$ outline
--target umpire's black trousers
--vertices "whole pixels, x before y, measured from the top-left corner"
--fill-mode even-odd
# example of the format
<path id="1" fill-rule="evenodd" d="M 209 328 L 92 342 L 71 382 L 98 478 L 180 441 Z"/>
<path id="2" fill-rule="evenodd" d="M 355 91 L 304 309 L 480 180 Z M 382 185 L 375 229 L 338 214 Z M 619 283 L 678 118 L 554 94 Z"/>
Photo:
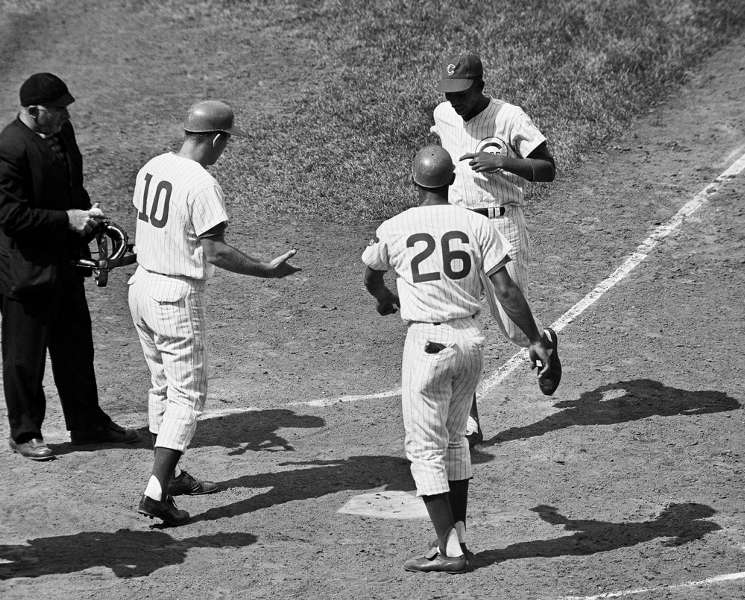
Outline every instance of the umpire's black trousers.
<path id="1" fill-rule="evenodd" d="M 18 443 L 42 437 L 41 429 L 46 409 L 46 401 L 42 385 L 48 348 L 51 361 L 54 381 L 58 391 L 68 430 L 85 430 L 110 423 L 110 419 L 99 406 L 93 362 L 94 355 L 90 315 L 86 299 L 82 276 L 72 270 L 64 269 L 55 291 L 43 297 L 29 301 L 19 301 L 0 294 L 0 302 L 4 393 L 7 406 L 11 437 Z"/>

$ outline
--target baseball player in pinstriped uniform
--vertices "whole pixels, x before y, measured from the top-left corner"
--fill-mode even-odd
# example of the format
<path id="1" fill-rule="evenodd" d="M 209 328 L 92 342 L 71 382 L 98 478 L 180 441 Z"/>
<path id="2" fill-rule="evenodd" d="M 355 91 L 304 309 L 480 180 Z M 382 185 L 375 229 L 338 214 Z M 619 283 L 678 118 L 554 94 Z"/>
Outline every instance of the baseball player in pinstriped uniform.
<path id="1" fill-rule="evenodd" d="M 139 266 L 129 282 L 129 306 L 151 376 L 151 387 L 148 394 L 149 428 L 153 437 L 154 453 L 153 469 L 138 508 L 141 514 L 162 519 L 166 525 L 179 525 L 189 520 L 189 514 L 175 506 L 173 494 L 201 494 L 219 491 L 216 484 L 194 478 L 184 471 L 177 472 L 177 464 L 194 435 L 198 416 L 204 405 L 207 393 L 207 364 L 205 352 L 205 320 L 203 294 L 206 282 L 212 275 L 216 266 L 238 273 L 260 277 L 284 277 L 299 270 L 286 262 L 296 251 L 290 251 L 266 263 L 247 255 L 226 243 L 224 237 L 228 221 L 220 185 L 205 168 L 218 160 L 232 135 L 244 135 L 233 124 L 234 116 L 231 108 L 223 102 L 208 100 L 192 105 L 184 123 L 185 137 L 179 152 L 162 154 L 150 160 L 138 173 L 132 200 L 137 211 L 136 243 Z"/>
<path id="2" fill-rule="evenodd" d="M 529 241 L 523 209 L 523 181 L 553 181 L 555 174 L 554 160 L 548 149 L 545 138 L 521 107 L 484 95 L 483 69 L 480 57 L 474 54 L 464 54 L 445 61 L 439 87 L 447 99 L 434 109 L 434 124 L 430 130 L 440 138 L 440 143 L 456 161 L 456 179 L 449 192 L 449 201 L 487 216 L 512 247 L 510 254 L 512 261 L 506 266 L 510 276 L 526 297 L 528 286 Z M 518 346 L 528 347 L 528 340 L 499 304 L 493 301 L 493 295 L 487 283 L 487 294 L 493 314 L 505 336 Z M 555 332 L 551 328 L 544 330 L 552 349 L 550 369 L 538 381 L 543 393 L 552 394 L 558 385 L 561 375 L 561 367 L 557 351 L 558 340 Z M 469 442 L 473 445 L 483 439 L 474 395 L 469 426 Z"/>
<path id="3" fill-rule="evenodd" d="M 533 360 L 542 360 L 547 367 L 549 349 L 536 325 L 527 302 L 508 274 L 511 246 L 485 217 L 448 203 L 448 188 L 454 179 L 454 165 L 448 152 L 435 144 L 418 151 L 413 164 L 413 179 L 418 189 L 420 204 L 386 221 L 377 229 L 376 238 L 363 252 L 366 288 L 378 301 L 377 310 L 382 315 L 394 313 L 399 306 L 402 318 L 408 325 L 402 361 L 402 410 L 405 433 L 405 448 L 418 494 L 422 497 L 437 534 L 437 542 L 425 555 L 407 560 L 403 567 L 410 571 L 438 571 L 461 573 L 473 569 L 465 538 L 468 482 L 472 475 L 469 447 L 465 434 L 471 400 L 481 375 L 483 335 L 475 318 L 481 308 L 482 272 L 488 276 L 505 311 L 524 333 Z M 384 283 L 384 273 L 392 268 L 397 276 L 397 296 Z"/>

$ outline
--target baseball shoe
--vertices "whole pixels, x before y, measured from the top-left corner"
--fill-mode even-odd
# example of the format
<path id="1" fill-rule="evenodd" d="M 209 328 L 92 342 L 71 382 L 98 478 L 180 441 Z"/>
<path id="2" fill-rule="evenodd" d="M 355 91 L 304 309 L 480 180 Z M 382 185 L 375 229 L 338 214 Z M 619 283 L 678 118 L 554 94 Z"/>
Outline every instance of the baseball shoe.
<path id="1" fill-rule="evenodd" d="M 190 518 L 189 513 L 183 510 L 178 509 L 172 497 L 167 494 L 162 501 L 158 501 L 151 498 L 149 496 L 143 495 L 139 503 L 138 510 L 139 513 L 150 518 L 160 518 L 166 526 L 176 526 L 184 524 L 188 522 Z"/>
<path id="2" fill-rule="evenodd" d="M 562 376 L 562 369 L 560 360 L 558 354 L 558 336 L 552 328 L 545 329 L 545 336 L 548 341 L 548 345 L 554 350 L 549 358 L 549 364 L 548 368 L 544 374 L 539 376 L 539 388 L 544 395 L 552 395 L 558 387 Z"/>
<path id="3" fill-rule="evenodd" d="M 52 451 L 44 442 L 42 438 L 34 438 L 25 442 L 19 443 L 12 439 L 12 436 L 9 440 L 9 446 L 12 451 L 32 460 L 41 461 L 49 460 L 54 458 L 54 455 Z"/>
<path id="4" fill-rule="evenodd" d="M 466 431 L 466 437 L 468 441 L 469 448 L 473 448 L 477 445 L 483 442 L 483 434 L 478 421 L 471 416 L 469 416 L 468 419 Z"/>
<path id="5" fill-rule="evenodd" d="M 436 543 L 425 555 L 408 559 L 404 564 L 404 570 L 412 572 L 445 572 L 451 574 L 460 574 L 469 572 L 473 570 L 473 566 L 468 553 L 465 549 L 463 555 L 456 557 L 449 557 L 440 553 L 439 547 Z M 461 544 L 461 548 L 464 548 L 465 544 Z"/>
<path id="6" fill-rule="evenodd" d="M 70 430 L 71 444 L 76 445 L 118 443 L 133 444 L 138 442 L 140 438 L 137 432 L 133 430 L 123 428 L 115 423 L 112 422 L 89 430 Z"/>
<path id="7" fill-rule="evenodd" d="M 196 479 L 183 469 L 178 477 L 172 478 L 168 486 L 168 494 L 172 496 L 181 495 L 198 495 L 214 493 L 220 490 L 219 486 L 213 482 Z"/>
<path id="8" fill-rule="evenodd" d="M 466 543 L 460 543 L 460 547 L 467 561 L 472 565 L 474 555 L 467 547 Z M 425 556 L 434 557 L 439 551 L 439 543 L 436 538 L 430 545 L 430 549 Z"/>

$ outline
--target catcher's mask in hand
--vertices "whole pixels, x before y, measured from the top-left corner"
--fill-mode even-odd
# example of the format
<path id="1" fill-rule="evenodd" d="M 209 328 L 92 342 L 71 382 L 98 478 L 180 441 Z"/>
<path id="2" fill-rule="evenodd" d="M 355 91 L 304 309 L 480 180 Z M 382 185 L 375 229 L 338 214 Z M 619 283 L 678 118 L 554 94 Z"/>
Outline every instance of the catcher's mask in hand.
<path id="1" fill-rule="evenodd" d="M 111 269 L 137 262 L 133 244 L 129 243 L 127 233 L 121 227 L 109 220 L 102 220 L 93 231 L 94 236 L 89 243 L 91 258 L 79 258 L 75 263 L 77 267 L 92 269 L 95 280 L 99 287 L 105 287 L 108 281 L 108 273 Z"/>

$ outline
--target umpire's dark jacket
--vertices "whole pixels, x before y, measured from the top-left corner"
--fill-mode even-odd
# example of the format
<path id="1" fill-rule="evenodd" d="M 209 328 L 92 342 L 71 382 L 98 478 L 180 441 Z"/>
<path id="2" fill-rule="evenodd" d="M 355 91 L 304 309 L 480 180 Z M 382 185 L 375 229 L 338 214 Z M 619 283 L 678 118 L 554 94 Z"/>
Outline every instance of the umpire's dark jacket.
<path id="1" fill-rule="evenodd" d="M 70 262 L 86 252 L 79 236 L 69 229 L 66 210 L 74 208 L 87 209 L 91 207 L 90 198 L 83 186 L 82 159 L 71 124 L 67 122 L 58 135 L 66 155 L 66 161 L 56 160 L 52 150 L 41 137 L 16 118 L 0 134 L 0 294 L 19 300 L 42 299 L 54 288 L 62 269 L 69 269 Z"/>

